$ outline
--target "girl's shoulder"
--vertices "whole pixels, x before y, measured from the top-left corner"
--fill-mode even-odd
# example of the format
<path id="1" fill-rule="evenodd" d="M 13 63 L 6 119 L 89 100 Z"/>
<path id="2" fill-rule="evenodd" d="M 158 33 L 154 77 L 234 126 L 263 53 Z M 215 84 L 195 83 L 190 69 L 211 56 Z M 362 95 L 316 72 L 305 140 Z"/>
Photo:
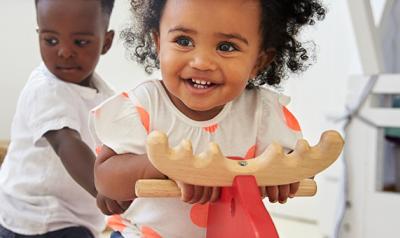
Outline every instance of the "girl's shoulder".
<path id="1" fill-rule="evenodd" d="M 265 101 L 276 104 L 279 104 L 285 106 L 289 104 L 290 102 L 290 97 L 280 92 L 269 88 L 262 87 L 258 90 L 260 90 L 260 98 Z"/>
<path id="2" fill-rule="evenodd" d="M 121 91 L 110 97 L 97 106 L 91 111 L 97 111 L 107 109 L 114 111 L 118 109 L 122 109 L 128 106 L 142 106 L 143 104 L 147 104 L 152 101 L 152 98 L 156 97 L 159 86 L 159 80 L 147 80 L 138 84 L 134 87 L 128 90 Z"/>
<path id="3" fill-rule="evenodd" d="M 262 107 L 281 106 L 285 106 L 289 104 L 290 102 L 290 97 L 276 90 L 270 88 L 262 87 L 261 87 L 253 89 L 243 91 L 245 92 L 238 98 L 238 101 L 242 101 L 242 103 L 249 105 L 253 104 L 254 105 L 261 105 Z"/>

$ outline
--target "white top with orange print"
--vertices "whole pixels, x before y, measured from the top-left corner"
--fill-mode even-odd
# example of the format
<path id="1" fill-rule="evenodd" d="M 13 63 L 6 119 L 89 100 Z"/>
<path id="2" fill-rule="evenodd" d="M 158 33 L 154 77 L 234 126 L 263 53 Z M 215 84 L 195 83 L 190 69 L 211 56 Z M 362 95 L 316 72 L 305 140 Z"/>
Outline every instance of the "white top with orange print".
<path id="1" fill-rule="evenodd" d="M 225 156 L 240 157 L 247 159 L 253 158 L 262 153 L 271 142 L 277 142 L 289 150 L 294 147 L 297 139 L 301 137 L 301 131 L 296 119 L 285 107 L 289 98 L 265 88 L 245 90 L 243 94 L 233 101 L 226 104 L 221 112 L 215 117 L 207 121 L 196 121 L 188 118 L 173 105 L 159 79 L 141 83 L 131 91 L 122 93 L 111 98 L 93 110 L 92 125 L 99 142 L 111 148 L 117 153 L 146 154 L 145 144 L 147 135 L 153 130 L 162 131 L 168 135 L 170 146 L 176 146 L 184 139 L 191 140 L 195 155 L 207 149 L 208 142 L 217 142 Z M 178 198 L 137 198 L 132 204 L 128 210 L 120 217 L 123 224 L 118 227 L 125 237 L 131 237 L 200 238 L 205 237 L 207 216 L 207 205 L 192 205 L 181 202 Z"/>

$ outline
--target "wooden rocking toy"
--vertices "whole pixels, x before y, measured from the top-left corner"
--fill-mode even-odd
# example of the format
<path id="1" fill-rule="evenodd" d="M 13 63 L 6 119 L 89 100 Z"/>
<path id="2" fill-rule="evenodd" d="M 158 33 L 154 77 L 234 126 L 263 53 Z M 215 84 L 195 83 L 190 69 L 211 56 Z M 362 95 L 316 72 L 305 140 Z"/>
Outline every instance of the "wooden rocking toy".
<path id="1" fill-rule="evenodd" d="M 323 133 L 318 144 L 312 147 L 304 140 L 299 140 L 293 152 L 289 154 L 285 154 L 281 146 L 277 144 L 270 144 L 265 152 L 253 159 L 247 160 L 233 160 L 223 156 L 217 144 L 211 142 L 208 150 L 198 155 L 193 155 L 191 142 L 184 140 L 175 148 L 169 148 L 167 135 L 154 131 L 149 135 L 147 143 L 147 151 L 149 159 L 157 169 L 173 180 L 139 180 L 136 184 L 135 189 L 137 197 L 177 197 L 181 195 L 180 190 L 174 181 L 180 181 L 190 184 L 204 186 L 222 187 L 221 196 L 217 202 L 210 204 L 207 225 L 207 238 L 218 238 L 222 237 L 239 238 L 275 238 L 279 237 L 272 220 L 263 203 L 260 195 L 259 186 L 267 186 L 288 184 L 300 181 L 300 187 L 295 196 L 313 196 L 316 192 L 316 184 L 314 180 L 308 179 L 330 166 L 338 157 L 342 150 L 344 142 L 340 134 L 334 131 L 327 131 Z"/>

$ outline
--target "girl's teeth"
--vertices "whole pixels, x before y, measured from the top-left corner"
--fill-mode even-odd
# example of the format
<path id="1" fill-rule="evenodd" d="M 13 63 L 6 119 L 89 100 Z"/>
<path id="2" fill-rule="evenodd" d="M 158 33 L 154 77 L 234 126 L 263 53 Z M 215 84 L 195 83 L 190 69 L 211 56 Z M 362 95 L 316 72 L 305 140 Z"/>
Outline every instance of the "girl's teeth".
<path id="1" fill-rule="evenodd" d="M 210 85 L 211 83 L 212 82 L 202 80 L 198 80 L 192 79 L 192 82 L 196 84 L 203 85 Z"/>
<path id="2" fill-rule="evenodd" d="M 198 84 L 194 84 L 195 89 L 196 88 L 203 89 L 207 88 L 207 86 L 205 86 Z"/>

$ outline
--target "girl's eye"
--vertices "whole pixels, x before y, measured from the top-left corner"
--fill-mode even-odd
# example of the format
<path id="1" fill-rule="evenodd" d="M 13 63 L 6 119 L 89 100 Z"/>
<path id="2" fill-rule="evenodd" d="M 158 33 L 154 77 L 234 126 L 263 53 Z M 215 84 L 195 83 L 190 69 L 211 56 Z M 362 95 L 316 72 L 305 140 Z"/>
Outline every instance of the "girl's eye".
<path id="1" fill-rule="evenodd" d="M 46 38 L 44 39 L 46 43 L 46 44 L 50 46 L 54 46 L 58 44 L 59 40 L 58 42 L 58 39 L 54 38 Z"/>
<path id="2" fill-rule="evenodd" d="M 193 45 L 193 44 L 192 40 L 186 37 L 181 37 L 177 38 L 175 42 L 180 46 L 187 47 L 192 47 Z"/>
<path id="3" fill-rule="evenodd" d="M 228 42 L 224 42 L 220 44 L 219 44 L 217 48 L 220 51 L 226 52 L 230 52 L 237 51 L 238 50 L 236 46 L 233 44 Z"/>
<path id="4" fill-rule="evenodd" d="M 91 41 L 85 40 L 76 40 L 75 39 L 74 44 L 81 47 L 84 46 L 88 45 L 90 42 Z"/>

